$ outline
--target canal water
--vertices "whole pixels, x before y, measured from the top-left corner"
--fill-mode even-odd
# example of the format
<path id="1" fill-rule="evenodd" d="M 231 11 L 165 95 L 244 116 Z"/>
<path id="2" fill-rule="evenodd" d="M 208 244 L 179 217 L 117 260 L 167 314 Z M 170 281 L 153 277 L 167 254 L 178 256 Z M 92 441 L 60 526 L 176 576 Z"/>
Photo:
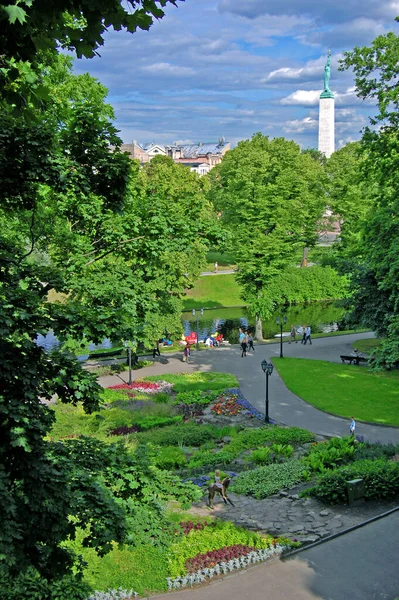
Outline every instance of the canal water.
<path id="1" fill-rule="evenodd" d="M 345 311 L 333 303 L 313 303 L 313 304 L 280 308 L 268 319 L 263 320 L 263 337 L 268 340 L 280 333 L 280 327 L 276 322 L 276 318 L 286 314 L 287 321 L 283 328 L 283 333 L 289 334 L 291 325 L 298 327 L 310 325 L 313 333 L 334 331 L 345 328 L 342 318 Z M 196 313 L 194 317 L 191 311 L 183 312 L 182 317 L 185 336 L 197 330 L 197 317 L 198 315 L 198 334 L 199 340 L 203 340 L 207 337 L 217 332 L 222 333 L 225 339 L 232 343 L 238 343 L 238 331 L 240 327 L 246 330 L 255 331 L 255 319 L 246 312 L 245 308 L 204 309 L 204 314 L 200 316 L 200 309 L 196 309 Z M 56 349 L 60 344 L 51 330 L 46 336 L 38 335 L 37 343 L 48 351 Z M 102 343 L 97 345 L 91 344 L 89 348 L 91 350 L 103 348 L 108 349 L 112 347 L 110 339 L 105 339 Z M 85 355 L 78 358 L 84 361 L 89 355 Z"/>
<path id="2" fill-rule="evenodd" d="M 289 334 L 291 325 L 298 327 L 310 325 L 313 333 L 337 331 L 345 328 L 343 321 L 344 309 L 332 303 L 313 303 L 313 304 L 280 308 L 269 318 L 263 320 L 263 337 L 268 340 L 280 333 L 280 326 L 276 322 L 276 317 L 287 316 L 287 321 L 283 328 L 283 333 Z M 196 309 L 196 313 L 194 317 L 191 311 L 183 312 L 182 317 L 185 336 L 196 331 L 198 317 L 198 334 L 199 340 L 203 340 L 209 335 L 218 332 L 223 334 L 224 338 L 232 343 L 238 343 L 238 331 L 240 327 L 246 330 L 255 331 L 255 318 L 249 315 L 244 308 L 232 308 L 218 309 L 205 309 L 203 316 L 200 316 L 200 309 Z"/>

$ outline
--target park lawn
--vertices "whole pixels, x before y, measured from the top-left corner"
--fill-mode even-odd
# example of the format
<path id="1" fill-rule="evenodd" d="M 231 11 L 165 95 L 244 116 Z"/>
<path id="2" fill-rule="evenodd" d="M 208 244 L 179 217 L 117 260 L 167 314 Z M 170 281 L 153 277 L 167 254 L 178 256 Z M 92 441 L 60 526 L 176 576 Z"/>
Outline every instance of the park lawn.
<path id="1" fill-rule="evenodd" d="M 372 337 L 373 338 L 362 339 L 364 340 L 359 340 L 355 343 L 352 344 L 352 346 L 357 348 L 360 352 L 368 353 L 368 354 L 373 352 L 382 342 L 383 340 L 382 338 L 378 338 Z"/>
<path id="2" fill-rule="evenodd" d="M 206 270 L 213 271 L 215 262 L 219 263 L 218 264 L 219 270 L 228 270 L 236 268 L 234 257 L 232 253 L 224 253 L 217 251 L 210 251 L 207 255 L 207 263 Z"/>
<path id="3" fill-rule="evenodd" d="M 316 408 L 348 419 L 353 416 L 356 420 L 387 425 L 399 426 L 399 371 L 379 373 L 369 371 L 367 367 L 343 364 L 338 364 L 317 360 L 286 358 L 273 358 L 273 362 L 287 387 L 298 396 Z"/>
<path id="4" fill-rule="evenodd" d="M 213 308 L 245 306 L 245 303 L 241 297 L 241 289 L 235 279 L 234 273 L 224 275 L 201 276 L 192 289 L 186 290 L 186 294 L 183 300 L 183 304 L 184 310 L 190 310 L 193 308 Z"/>
<path id="5" fill-rule="evenodd" d="M 163 380 L 173 384 L 173 391 L 177 393 L 191 391 L 221 390 L 233 387 L 238 387 L 238 381 L 236 376 L 228 373 L 208 372 L 195 372 L 193 373 L 185 373 L 167 374 L 160 376 L 154 375 L 143 378 L 146 381 L 156 381 Z"/>

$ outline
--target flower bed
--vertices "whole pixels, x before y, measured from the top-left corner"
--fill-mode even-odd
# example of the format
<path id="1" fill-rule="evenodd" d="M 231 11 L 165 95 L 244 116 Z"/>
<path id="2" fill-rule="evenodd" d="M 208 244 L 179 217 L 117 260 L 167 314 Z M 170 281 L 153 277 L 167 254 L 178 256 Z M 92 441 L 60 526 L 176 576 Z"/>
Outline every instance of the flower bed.
<path id="1" fill-rule="evenodd" d="M 138 380 L 134 381 L 130 385 L 126 383 L 111 386 L 107 389 L 122 390 L 126 390 L 128 394 L 130 390 L 148 394 L 156 394 L 161 392 L 166 393 L 171 393 L 173 386 L 171 383 L 164 381 L 151 382 L 147 381 Z"/>
<path id="2" fill-rule="evenodd" d="M 264 414 L 253 407 L 244 397 L 239 388 L 231 388 L 225 390 L 218 398 L 216 403 L 211 407 L 211 411 L 214 415 L 235 416 L 239 414 L 248 416 L 249 418 L 253 418 L 264 421 Z"/>

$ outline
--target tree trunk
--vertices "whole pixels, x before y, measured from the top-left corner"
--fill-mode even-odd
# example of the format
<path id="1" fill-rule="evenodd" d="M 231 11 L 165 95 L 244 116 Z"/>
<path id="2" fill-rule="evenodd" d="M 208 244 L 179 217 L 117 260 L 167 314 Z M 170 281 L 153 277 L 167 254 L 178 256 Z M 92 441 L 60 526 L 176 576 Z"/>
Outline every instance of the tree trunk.
<path id="1" fill-rule="evenodd" d="M 256 318 L 255 327 L 255 340 L 260 341 L 264 340 L 263 339 L 262 322 L 261 316 L 260 318 L 257 314 Z"/>
<path id="2" fill-rule="evenodd" d="M 304 247 L 303 252 L 303 256 L 301 264 L 301 267 L 307 267 L 308 261 L 308 247 Z"/>

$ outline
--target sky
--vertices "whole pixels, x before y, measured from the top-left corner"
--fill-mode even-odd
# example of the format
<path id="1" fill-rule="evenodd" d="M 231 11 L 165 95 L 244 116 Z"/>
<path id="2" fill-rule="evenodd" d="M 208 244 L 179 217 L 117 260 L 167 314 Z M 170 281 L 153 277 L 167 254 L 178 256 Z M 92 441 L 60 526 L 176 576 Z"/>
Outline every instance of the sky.
<path id="1" fill-rule="evenodd" d="M 319 95 L 323 88 L 323 77 L 328 49 L 332 52 L 330 87 L 335 95 L 336 149 L 361 137 L 361 131 L 373 113 L 373 105 L 356 97 L 352 72 L 338 72 L 338 62 L 343 52 L 358 46 L 369 45 L 376 37 L 389 31 L 399 32 L 399 24 L 393 20 L 399 13 L 399 0 L 184 0 L 177 0 L 177 7 L 169 5 L 164 18 L 154 23 L 149 31 L 139 31 L 133 35 L 123 31 L 107 33 L 99 57 L 74 61 L 75 74 L 88 72 L 109 89 L 108 101 L 114 108 L 117 127 L 124 142 L 192 143 L 218 141 L 222 136 L 234 146 L 241 140 L 249 139 L 256 131 L 268 136 L 292 139 L 303 148 L 317 148 Z"/>

